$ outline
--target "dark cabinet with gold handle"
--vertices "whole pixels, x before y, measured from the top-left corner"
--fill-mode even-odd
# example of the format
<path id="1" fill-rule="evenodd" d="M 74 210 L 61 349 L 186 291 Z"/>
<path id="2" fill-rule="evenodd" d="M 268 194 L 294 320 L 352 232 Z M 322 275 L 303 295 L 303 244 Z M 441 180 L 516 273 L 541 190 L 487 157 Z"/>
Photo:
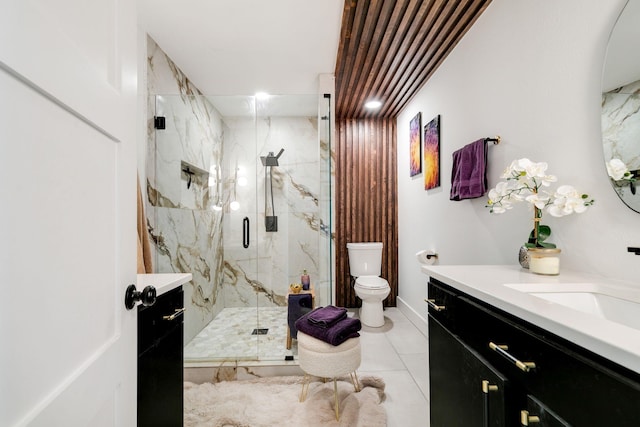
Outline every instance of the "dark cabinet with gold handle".
<path id="1" fill-rule="evenodd" d="M 182 286 L 168 292 L 158 297 L 154 305 L 150 306 L 139 306 L 138 319 L 138 427 L 153 426 L 181 427 L 183 422 L 183 327 L 184 311 Z"/>
<path id="2" fill-rule="evenodd" d="M 458 426 L 462 427 L 475 426 L 505 426 L 505 393 L 508 389 L 507 380 L 487 363 L 482 357 L 463 343 L 434 318 L 429 317 L 430 374 L 431 426 Z"/>
<path id="3" fill-rule="evenodd" d="M 521 409 L 520 425 L 525 426 L 532 426 L 536 427 L 540 426 L 549 427 L 568 427 L 571 425 L 561 418 L 545 405 L 533 396 L 529 395 L 527 398 L 527 408 L 522 410 Z"/>
<path id="4" fill-rule="evenodd" d="M 438 306 L 446 305 L 446 311 L 440 311 L 429 305 L 429 362 L 432 427 L 461 425 L 470 426 L 508 426 L 529 425 L 538 427 L 579 426 L 639 426 L 635 413 L 640 401 L 640 375 L 603 358 L 553 334 L 432 278 L 429 283 L 428 296 Z M 477 414 L 481 395 L 470 386 L 463 391 L 462 385 L 472 384 L 485 381 L 482 392 L 487 396 L 488 420 Z M 475 415 L 459 425 L 458 418 L 462 412 Z M 494 393 L 505 405 L 495 406 Z M 470 366 L 470 359 L 475 360 L 472 369 L 465 369 L 465 363 Z M 478 379 L 478 376 L 487 376 L 488 371 L 495 376 Z M 500 410 L 504 411 L 500 416 L 495 412 Z M 456 411 L 455 405 L 463 405 Z M 454 356 L 464 352 L 468 354 Z"/>

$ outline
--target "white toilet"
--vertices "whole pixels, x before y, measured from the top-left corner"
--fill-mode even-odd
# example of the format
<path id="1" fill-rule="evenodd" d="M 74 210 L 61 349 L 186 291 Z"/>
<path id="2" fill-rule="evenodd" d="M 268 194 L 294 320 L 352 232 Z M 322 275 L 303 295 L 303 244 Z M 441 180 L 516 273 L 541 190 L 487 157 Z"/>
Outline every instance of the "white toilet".
<path id="1" fill-rule="evenodd" d="M 349 257 L 350 275 L 356 278 L 354 287 L 356 294 L 362 301 L 362 306 L 360 310 L 360 320 L 363 325 L 370 327 L 380 327 L 384 325 L 383 300 L 389 295 L 391 290 L 387 280 L 380 278 L 383 244 L 379 242 L 373 242 L 369 243 L 347 243 Z"/>

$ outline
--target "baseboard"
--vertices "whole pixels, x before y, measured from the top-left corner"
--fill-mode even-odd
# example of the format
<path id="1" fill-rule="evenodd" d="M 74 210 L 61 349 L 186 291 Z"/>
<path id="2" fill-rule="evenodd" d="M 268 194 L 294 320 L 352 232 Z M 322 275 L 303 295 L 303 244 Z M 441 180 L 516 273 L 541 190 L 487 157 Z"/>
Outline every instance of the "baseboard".
<path id="1" fill-rule="evenodd" d="M 400 311 L 419 329 L 422 334 L 426 337 L 428 336 L 428 326 L 426 317 L 425 317 L 415 310 L 412 307 L 399 297 L 397 297 L 396 300 L 397 306 Z"/>

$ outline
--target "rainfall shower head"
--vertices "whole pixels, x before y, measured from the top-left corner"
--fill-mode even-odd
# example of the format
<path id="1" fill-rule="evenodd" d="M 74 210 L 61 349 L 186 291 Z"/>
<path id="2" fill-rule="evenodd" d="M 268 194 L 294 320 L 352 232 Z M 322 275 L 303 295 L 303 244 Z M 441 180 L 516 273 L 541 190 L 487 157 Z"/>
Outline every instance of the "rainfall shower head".
<path id="1" fill-rule="evenodd" d="M 264 166 L 279 166 L 278 160 L 283 153 L 284 152 L 284 148 L 282 148 L 277 155 L 274 155 L 273 152 L 269 152 L 267 156 L 261 156 L 260 158 L 263 165 Z"/>

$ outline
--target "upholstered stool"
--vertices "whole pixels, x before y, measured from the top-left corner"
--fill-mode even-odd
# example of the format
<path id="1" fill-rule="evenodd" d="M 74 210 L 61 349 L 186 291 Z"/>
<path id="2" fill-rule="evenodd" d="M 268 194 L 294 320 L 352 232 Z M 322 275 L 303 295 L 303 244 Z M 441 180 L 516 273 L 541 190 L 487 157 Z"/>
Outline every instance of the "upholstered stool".
<path id="1" fill-rule="evenodd" d="M 356 372 L 361 362 L 361 346 L 359 337 L 351 338 L 339 345 L 335 346 L 298 331 L 297 333 L 299 366 L 305 373 L 300 399 L 301 402 L 305 401 L 311 375 L 323 378 L 333 378 L 334 384 L 334 404 L 336 420 L 339 420 L 339 408 L 336 377 L 349 374 L 356 392 L 360 391 L 358 380 Z"/>

